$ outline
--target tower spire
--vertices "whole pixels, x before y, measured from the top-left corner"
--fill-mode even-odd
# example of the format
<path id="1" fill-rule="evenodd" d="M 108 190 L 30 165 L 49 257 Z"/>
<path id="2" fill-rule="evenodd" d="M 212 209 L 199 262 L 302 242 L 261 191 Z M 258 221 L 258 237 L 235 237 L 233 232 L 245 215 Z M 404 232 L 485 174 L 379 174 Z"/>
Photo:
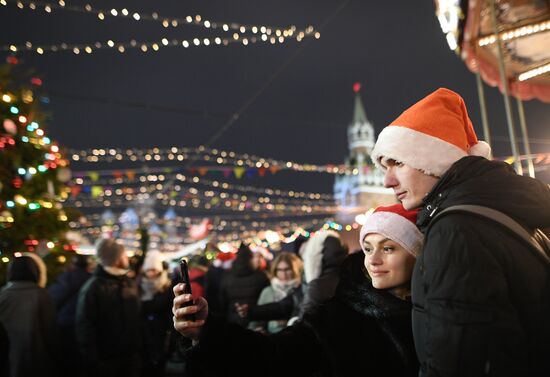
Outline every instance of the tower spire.
<path id="1" fill-rule="evenodd" d="M 355 93 L 355 98 L 353 116 L 351 123 L 348 128 L 348 138 L 349 148 L 352 156 L 355 156 L 359 154 L 364 155 L 366 161 L 374 146 L 374 128 L 367 118 L 360 94 L 361 85 L 358 81 L 353 86 L 353 90 Z"/>
<path id="2" fill-rule="evenodd" d="M 355 98 L 354 111 L 353 115 L 352 124 L 359 123 L 368 123 L 365 110 L 363 105 L 362 102 L 360 94 L 361 87 L 362 85 L 358 82 L 356 82 L 353 86 L 353 90 L 355 93 Z"/>

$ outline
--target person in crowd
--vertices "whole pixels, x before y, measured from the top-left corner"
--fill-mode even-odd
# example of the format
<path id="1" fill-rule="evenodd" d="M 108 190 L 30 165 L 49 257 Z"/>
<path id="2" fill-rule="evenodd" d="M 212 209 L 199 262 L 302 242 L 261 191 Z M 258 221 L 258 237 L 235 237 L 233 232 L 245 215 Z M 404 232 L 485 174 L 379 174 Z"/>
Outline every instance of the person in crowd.
<path id="1" fill-rule="evenodd" d="M 48 290 L 56 305 L 57 311 L 56 321 L 58 332 L 60 352 L 63 356 L 60 360 L 61 366 L 59 369 L 60 374 L 64 376 L 78 376 L 81 372 L 83 367 L 81 358 L 76 341 L 75 326 L 76 307 L 79 291 L 84 284 L 92 275 L 94 263 L 91 257 L 77 254 L 72 257 L 70 266 L 66 271 L 59 275 L 55 283 L 49 286 Z"/>
<path id="2" fill-rule="evenodd" d="M 209 303 L 211 312 L 220 314 L 222 312 L 220 300 L 220 288 L 223 277 L 230 269 L 235 257 L 235 254 L 231 252 L 218 252 L 214 260 L 205 275 L 204 297 L 206 298 Z"/>
<path id="3" fill-rule="evenodd" d="M 256 303 L 261 292 L 265 287 L 269 285 L 269 278 L 265 272 L 258 270 L 258 265 L 254 263 L 253 253 L 248 246 L 243 243 L 240 246 L 231 268 L 223 277 L 220 288 L 220 300 L 221 308 L 228 321 L 236 323 L 246 327 L 249 321 L 245 318 L 241 318 L 237 312 L 235 304 L 237 303 L 250 305 Z"/>
<path id="4" fill-rule="evenodd" d="M 9 359 L 10 354 L 9 351 L 10 347 L 9 346 L 9 340 L 7 332 L 1 321 L 0 323 L 0 377 L 9 377 L 10 364 Z"/>
<path id="5" fill-rule="evenodd" d="M 45 287 L 47 282 L 46 266 L 40 257 L 32 253 L 22 253 L 22 255 L 12 259 L 8 267 L 7 275 L 8 283 L 0 292 L 0 321 L 4 326 L 8 335 L 9 347 L 9 377 L 46 376 L 52 376 L 56 374 L 57 344 L 55 339 L 56 329 L 55 317 L 56 313 L 54 303 Z"/>
<path id="6" fill-rule="evenodd" d="M 304 278 L 305 284 L 303 301 L 300 306 L 299 317 L 302 317 L 305 312 L 313 309 L 317 306 L 323 303 L 333 296 L 339 281 L 340 273 L 340 267 L 343 261 L 348 254 L 348 250 L 342 245 L 339 233 L 332 230 L 322 230 L 315 233 L 303 246 L 301 250 L 301 255 L 304 265 Z"/>
<path id="7" fill-rule="evenodd" d="M 80 290 L 77 304 L 76 321 L 76 331 L 78 346 L 83 357 L 87 374 L 91 376 L 139 376 L 141 368 L 141 325 L 140 300 L 136 282 L 126 276 L 129 266 L 129 260 L 123 246 L 112 239 L 104 239 L 97 245 L 97 256 L 99 263 L 93 275 Z"/>
<path id="8" fill-rule="evenodd" d="M 377 376 L 418 376 L 418 364 L 413 345 L 411 322 L 410 280 L 416 257 L 422 246 L 422 235 L 415 226 L 416 212 L 405 210 L 401 204 L 380 207 L 368 217 L 361 230 L 360 236 L 363 252 L 349 255 L 341 266 L 341 277 L 334 296 L 326 302 L 305 313 L 301 320 L 277 333 L 267 336 L 229 323 L 209 313 L 207 300 L 199 298 L 193 306 L 182 306 L 192 299 L 183 293 L 182 283 L 174 287 L 175 296 L 173 303 L 174 327 L 184 336 L 193 339 L 194 345 L 188 352 L 188 376 L 217 376 L 228 375 L 251 376 L 353 376 L 359 373 Z M 187 316 L 192 313 L 197 314 L 194 322 Z M 216 354 L 216 363 L 211 362 L 211 354 Z M 359 372 L 358 361 L 363 367 Z"/>
<path id="9" fill-rule="evenodd" d="M 164 261 L 162 255 L 159 251 L 152 250 L 147 252 L 142 267 L 142 273 L 139 279 L 139 283 L 142 311 L 143 347 L 143 363 L 142 376 L 147 377 L 160 377 L 164 375 L 166 362 L 169 352 L 171 327 L 171 304 L 173 297 L 171 280 L 168 275 L 168 271 L 164 267 Z"/>
<path id="10" fill-rule="evenodd" d="M 550 223 L 550 190 L 547 185 L 533 178 L 517 175 L 507 163 L 489 160 L 491 147 L 478 140 L 468 114 L 464 100 L 450 89 L 440 88 L 410 107 L 380 133 L 372 154 L 373 161 L 385 172 L 384 185 L 392 190 L 406 209 L 421 208 L 417 224 L 426 236 L 425 245 L 414 270 L 412 281 L 413 321 L 414 338 L 423 376 L 550 376 L 550 269 L 528 243 L 492 220 L 463 212 L 452 212 L 432 221 L 439 212 L 454 205 L 480 205 L 502 212 L 529 229 L 549 227 Z"/>
<path id="11" fill-rule="evenodd" d="M 189 263 L 189 276 L 191 284 L 192 292 L 195 297 L 205 297 L 205 277 L 209 267 L 209 263 L 207 258 L 203 255 L 195 255 L 190 258 Z"/>
<path id="12" fill-rule="evenodd" d="M 270 267 L 271 278 L 270 285 L 264 288 L 261 293 L 257 303 L 258 306 L 281 301 L 294 290 L 301 290 L 301 280 L 303 269 L 303 264 L 301 259 L 295 254 L 288 252 L 280 252 L 273 261 Z M 287 326 L 287 322 L 291 318 L 292 314 L 291 312 L 282 318 L 277 318 L 266 323 L 265 321 L 252 321 L 248 327 L 256 331 L 273 334 L 278 332 Z M 237 304 L 237 312 L 244 318 L 247 314 L 249 306 L 245 304 L 241 305 Z"/>

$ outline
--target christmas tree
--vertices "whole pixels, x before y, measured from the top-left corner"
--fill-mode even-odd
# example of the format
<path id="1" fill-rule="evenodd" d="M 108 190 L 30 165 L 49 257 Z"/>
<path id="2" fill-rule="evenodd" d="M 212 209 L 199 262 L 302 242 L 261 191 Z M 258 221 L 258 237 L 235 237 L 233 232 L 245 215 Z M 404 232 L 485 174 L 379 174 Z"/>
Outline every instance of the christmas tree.
<path id="1" fill-rule="evenodd" d="M 62 202 L 67 198 L 69 189 L 66 184 L 71 179 L 68 160 L 63 157 L 60 147 L 45 134 L 44 127 L 48 117 L 40 108 L 40 91 L 42 84 L 41 78 L 21 73 L 17 58 L 10 57 L 7 64 L 0 66 L 0 135 L 0 253 L 5 261 L 9 260 L 8 255 L 16 252 L 50 250 L 66 250 L 70 247 L 64 238 L 69 222 L 77 215 L 76 211 L 63 208 Z"/>

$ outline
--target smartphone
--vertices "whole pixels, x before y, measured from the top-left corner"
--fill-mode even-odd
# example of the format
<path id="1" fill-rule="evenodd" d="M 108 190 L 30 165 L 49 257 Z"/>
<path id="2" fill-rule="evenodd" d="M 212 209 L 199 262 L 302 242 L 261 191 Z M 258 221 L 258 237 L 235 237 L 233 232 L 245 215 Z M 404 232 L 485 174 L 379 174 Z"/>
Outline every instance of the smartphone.
<path id="1" fill-rule="evenodd" d="M 185 284 L 184 293 L 187 294 L 192 294 L 192 289 L 190 283 L 187 260 L 183 259 L 180 262 L 180 267 L 183 283 Z M 194 301 L 188 301 L 182 305 L 182 307 L 189 306 L 194 304 Z M 190 320 L 194 321 L 196 320 L 195 315 L 196 314 L 191 314 L 188 316 Z"/>

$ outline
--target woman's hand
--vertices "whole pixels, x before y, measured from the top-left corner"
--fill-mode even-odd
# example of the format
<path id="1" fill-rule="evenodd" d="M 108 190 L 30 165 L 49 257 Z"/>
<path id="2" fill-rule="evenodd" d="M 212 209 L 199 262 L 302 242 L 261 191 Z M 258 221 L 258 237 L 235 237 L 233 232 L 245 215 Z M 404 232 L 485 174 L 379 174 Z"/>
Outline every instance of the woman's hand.
<path id="1" fill-rule="evenodd" d="M 175 297 L 173 301 L 173 309 L 172 307 L 174 327 L 180 334 L 195 341 L 199 340 L 201 331 L 208 315 L 208 302 L 202 297 L 197 298 L 194 303 L 190 294 L 184 293 L 184 283 L 179 283 L 173 289 Z M 191 320 L 188 315 L 195 313 L 195 321 Z M 183 305 L 190 302 L 194 304 L 187 306 Z"/>
<path id="2" fill-rule="evenodd" d="M 248 304 L 243 304 L 235 303 L 235 309 L 240 317 L 242 318 L 246 318 L 248 315 L 248 311 L 249 307 Z"/>

